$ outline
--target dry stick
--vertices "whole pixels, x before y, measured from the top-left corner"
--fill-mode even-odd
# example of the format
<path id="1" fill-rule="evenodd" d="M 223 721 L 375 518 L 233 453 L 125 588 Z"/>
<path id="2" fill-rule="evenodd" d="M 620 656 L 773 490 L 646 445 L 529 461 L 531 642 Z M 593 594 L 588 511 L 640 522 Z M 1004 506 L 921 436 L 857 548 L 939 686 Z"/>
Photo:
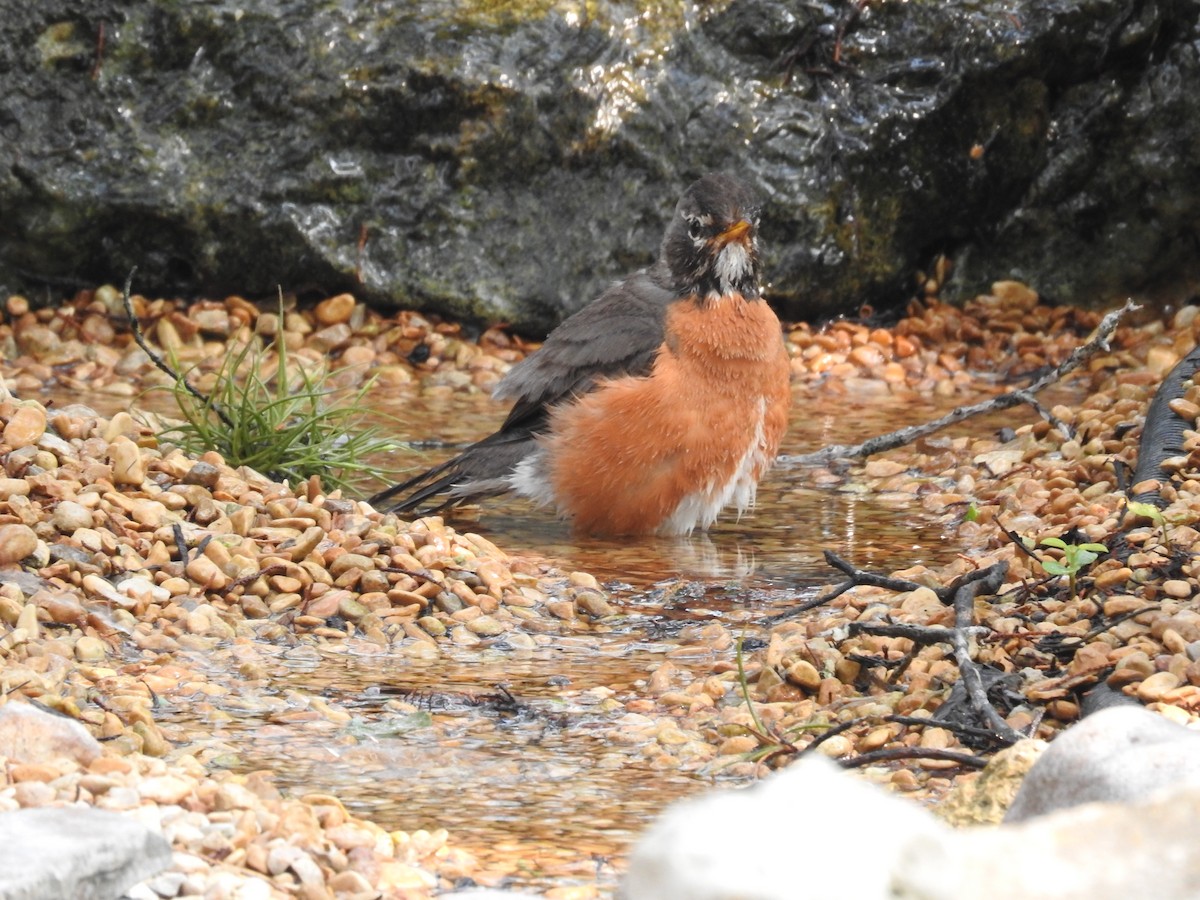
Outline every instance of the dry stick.
<path id="1" fill-rule="evenodd" d="M 931 719 L 900 715 L 887 715 L 885 716 L 865 716 L 845 721 L 828 729 L 807 745 L 796 753 L 797 758 L 810 754 L 825 741 L 857 726 L 874 722 L 894 723 L 925 728 L 933 726 L 945 729 L 961 736 L 996 740 L 996 735 L 988 730 L 952 723 L 935 721 Z M 867 764 L 882 757 L 867 758 L 873 751 L 838 760 L 839 764 L 847 768 Z M 891 748 L 890 752 L 931 750 L 938 751 L 938 748 Z M 983 762 L 969 762 L 965 764 L 982 766 Z M 966 759 L 979 759 L 962 753 Z M 892 758 L 908 758 L 903 755 Z M 939 751 L 951 753 L 955 751 Z"/>
<path id="2" fill-rule="evenodd" d="M 888 723 L 895 723 L 926 728 L 931 725 L 951 731 L 956 734 L 981 739 L 996 740 L 996 735 L 990 730 L 971 726 L 919 717 L 894 714 L 881 717 L 881 721 Z"/>
<path id="3" fill-rule="evenodd" d="M 948 760 L 970 768 L 983 768 L 987 763 L 987 759 L 960 752 L 934 748 L 903 747 L 881 749 L 864 753 L 853 757 L 837 760 L 838 764 L 843 768 L 853 768 L 872 764 L 877 762 L 907 759 L 925 759 Z"/>
<path id="4" fill-rule="evenodd" d="M 1092 338 L 1085 344 L 1075 348 L 1065 361 L 1026 387 L 1017 389 L 980 403 L 959 407 L 939 419 L 874 437 L 856 445 L 832 445 L 812 453 L 778 457 L 776 464 L 783 467 L 825 464 L 838 459 L 859 459 L 902 446 L 941 429 L 976 415 L 1006 409 L 1028 402 L 1032 395 L 1070 374 L 1098 351 L 1108 349 L 1108 342 L 1120 321 L 1126 314 L 1140 308 L 1128 300 L 1124 306 L 1105 315 Z"/>
<path id="5" fill-rule="evenodd" d="M 850 621 L 848 631 L 851 636 L 862 634 L 873 636 L 905 638 L 921 645 L 949 642 L 954 629 L 945 628 L 940 626 L 927 626 L 914 624 L 896 623 L 881 624 Z M 972 626 L 965 630 L 969 633 L 987 633 L 988 629 L 981 626 Z"/>
<path id="6" fill-rule="evenodd" d="M 130 270 L 125 283 L 123 294 L 123 304 L 130 323 L 135 341 L 157 367 L 204 405 L 212 410 L 228 428 L 233 429 L 235 424 L 217 403 L 190 385 L 184 376 L 174 371 L 147 343 L 131 302 L 131 287 L 133 278 L 137 270 L 136 266 Z"/>
<path id="7" fill-rule="evenodd" d="M 974 598 L 981 590 L 992 595 L 998 591 L 1008 570 L 1008 562 L 1002 561 L 993 565 L 967 573 L 949 585 L 936 591 L 942 602 L 952 603 L 955 611 L 955 624 L 953 628 L 889 623 L 851 623 L 850 632 L 906 637 L 918 643 L 949 642 L 952 646 L 963 683 L 972 709 L 994 730 L 996 738 L 1011 744 L 1023 737 L 1004 721 L 988 700 L 977 666 L 970 654 L 969 639 L 972 635 L 987 630 L 974 624 Z M 828 598 L 820 598 L 824 603 L 853 585 L 868 584 L 898 591 L 910 590 L 916 587 L 915 583 L 859 570 L 827 549 L 825 555 L 830 564 L 847 574 L 848 581 L 835 590 Z M 797 609 L 772 617 L 771 622 L 796 614 Z"/>
<path id="8" fill-rule="evenodd" d="M 971 706 L 977 714 L 995 730 L 998 737 L 1009 743 L 1015 743 L 1025 737 L 1014 729 L 1002 718 L 989 701 L 975 662 L 971 657 L 968 635 L 974 620 L 974 599 L 981 589 L 993 594 L 998 590 L 1008 569 L 1008 563 L 1003 561 L 990 567 L 986 577 L 964 583 L 954 595 L 955 623 L 951 641 L 958 668 Z"/>
<path id="9" fill-rule="evenodd" d="M 908 592 L 924 587 L 919 583 L 896 577 L 878 574 L 859 569 L 827 548 L 824 552 L 824 558 L 829 565 L 847 575 L 847 579 L 825 595 L 806 601 L 796 606 L 763 620 L 764 626 L 769 627 L 830 602 L 852 587 L 863 586 L 879 587 L 897 592 Z M 987 577 L 989 569 L 979 569 L 961 576 L 949 585 L 934 590 L 938 597 L 945 604 L 950 605 L 957 590 L 963 585 L 975 580 Z"/>
<path id="10" fill-rule="evenodd" d="M 800 757 L 811 753 L 824 742 L 833 737 L 853 728 L 869 719 L 869 716 L 845 721 L 829 728 L 795 754 Z"/>
<path id="11" fill-rule="evenodd" d="M 857 586 L 871 586 L 880 587 L 899 592 L 912 591 L 922 586 L 918 583 L 860 570 L 830 550 L 824 550 L 826 563 L 848 575 L 848 579 L 826 594 L 807 601 L 765 619 L 762 624 L 768 628 L 832 601 L 846 591 Z"/>
<path id="12" fill-rule="evenodd" d="M 823 555 L 827 563 L 845 574 L 849 577 L 849 582 L 845 586 L 840 586 L 842 591 L 852 586 L 869 586 L 880 587 L 899 592 L 905 592 L 919 589 L 922 585 L 914 581 L 903 579 L 893 576 L 881 575 L 858 569 L 853 564 L 839 556 L 833 550 L 824 550 Z"/>

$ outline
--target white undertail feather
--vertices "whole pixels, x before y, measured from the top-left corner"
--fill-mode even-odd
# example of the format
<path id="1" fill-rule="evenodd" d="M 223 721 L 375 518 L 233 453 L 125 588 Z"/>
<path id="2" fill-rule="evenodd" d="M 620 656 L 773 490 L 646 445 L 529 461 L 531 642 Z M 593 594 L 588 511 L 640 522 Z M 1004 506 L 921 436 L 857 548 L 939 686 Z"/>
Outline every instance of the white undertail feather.
<path id="1" fill-rule="evenodd" d="M 533 500 L 540 505 L 552 505 L 555 499 L 545 463 L 545 450 L 539 449 L 528 455 L 519 462 L 507 479 L 509 487 L 521 495 Z"/>

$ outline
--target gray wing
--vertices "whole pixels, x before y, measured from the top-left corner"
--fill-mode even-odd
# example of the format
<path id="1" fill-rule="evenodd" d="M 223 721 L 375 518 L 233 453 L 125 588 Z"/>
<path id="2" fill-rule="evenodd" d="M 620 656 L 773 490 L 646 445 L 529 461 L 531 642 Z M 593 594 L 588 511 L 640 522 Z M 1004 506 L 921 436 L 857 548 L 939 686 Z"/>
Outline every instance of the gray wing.
<path id="1" fill-rule="evenodd" d="M 543 417 L 549 407 L 589 390 L 599 378 L 628 374 L 643 375 L 649 372 L 663 339 L 666 308 L 674 298 L 674 293 L 665 287 L 665 269 L 655 266 L 612 286 L 593 302 L 565 321 L 550 334 L 541 348 L 517 365 L 501 379 L 493 393 L 494 398 L 515 400 L 514 406 L 500 431 L 515 427 L 533 417 Z"/>
<path id="2" fill-rule="evenodd" d="M 456 457 L 370 498 L 376 506 L 410 490 L 411 494 L 389 507 L 400 512 L 415 512 L 431 499 L 444 498 L 429 512 L 508 491 L 508 477 L 519 463 L 536 450 L 535 437 L 546 429 L 550 408 L 590 390 L 600 378 L 648 374 L 663 340 L 666 309 L 675 296 L 669 288 L 665 267 L 658 264 L 608 288 L 601 296 L 557 327 L 538 350 L 516 366 L 500 380 L 492 396 L 516 401 L 498 431 L 467 448 Z"/>

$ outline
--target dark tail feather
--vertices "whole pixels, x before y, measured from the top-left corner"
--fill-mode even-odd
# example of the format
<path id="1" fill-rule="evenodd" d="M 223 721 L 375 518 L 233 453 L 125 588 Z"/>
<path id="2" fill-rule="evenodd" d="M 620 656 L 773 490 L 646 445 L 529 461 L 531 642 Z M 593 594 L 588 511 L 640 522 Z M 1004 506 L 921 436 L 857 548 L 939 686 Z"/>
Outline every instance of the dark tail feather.
<path id="1" fill-rule="evenodd" d="M 382 510 L 400 513 L 433 514 L 458 505 L 506 493 L 512 488 L 507 479 L 519 462 L 534 448 L 534 436 L 529 430 L 500 431 L 469 447 L 457 456 L 423 472 L 404 482 L 386 489 L 369 498 L 368 502 Z M 408 496 L 393 504 L 393 498 L 411 491 Z M 425 507 L 426 501 L 441 499 L 436 505 Z"/>
<path id="2" fill-rule="evenodd" d="M 368 501 L 372 506 L 394 512 L 403 513 L 411 513 L 420 507 L 424 502 L 449 490 L 461 477 L 457 464 L 461 462 L 461 457 L 456 457 L 423 472 L 408 480 L 386 489 L 370 497 Z M 437 512 L 458 502 L 454 497 L 428 511 Z M 392 499 L 413 490 L 411 495 L 393 504 L 389 503 Z"/>

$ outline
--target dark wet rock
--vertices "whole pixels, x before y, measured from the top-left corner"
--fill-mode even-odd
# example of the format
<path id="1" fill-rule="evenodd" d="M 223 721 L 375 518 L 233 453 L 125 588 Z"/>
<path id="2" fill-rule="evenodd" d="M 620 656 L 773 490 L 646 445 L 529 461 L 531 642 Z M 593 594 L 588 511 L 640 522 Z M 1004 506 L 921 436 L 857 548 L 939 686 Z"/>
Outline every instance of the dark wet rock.
<path id="1" fill-rule="evenodd" d="M 106 900 L 122 896 L 127 888 L 167 867 L 171 861 L 171 849 L 163 837 L 131 817 L 83 806 L 30 809 L 0 813 L 0 896 L 10 900 L 48 900 L 52 898 L 74 898 L 78 900 Z"/>
<path id="2" fill-rule="evenodd" d="M 184 484 L 203 486 L 210 489 L 215 487 L 219 480 L 220 474 L 219 468 L 209 463 L 202 461 L 196 461 L 182 479 Z"/>
<path id="3" fill-rule="evenodd" d="M 303 0 L 264 0 L 238 5 L 46 0 L 6 10 L 0 44 L 0 208 L 0 287 L 30 291 L 119 280 L 136 263 L 143 291 L 272 294 L 277 284 L 302 293 L 352 292 L 370 302 L 433 306 L 453 314 L 544 328 L 593 297 L 607 281 L 649 261 L 680 189 L 705 169 L 738 170 L 767 194 L 764 235 L 773 290 L 788 316 L 841 312 L 905 298 L 915 270 L 943 250 L 959 258 L 954 284 L 967 291 L 1013 276 L 1057 300 L 1102 302 L 1156 279 L 1175 279 L 1193 255 L 1200 202 L 1200 63 L 1196 5 L 1186 0 L 916 2 L 865 6 L 759 0 L 702 6 L 666 5 L 637 18 L 626 5 L 586 4 L 576 10 L 541 4 L 455 6 L 405 0 L 330 5 Z"/>
<path id="4" fill-rule="evenodd" d="M 1130 487 L 1150 482 L 1157 482 L 1157 489 L 1139 491 L 1132 499 L 1144 503 L 1151 503 L 1164 509 L 1169 503 L 1161 492 L 1161 487 L 1172 481 L 1172 473 L 1166 470 L 1163 464 L 1169 459 L 1184 453 L 1185 433 L 1195 427 L 1195 422 L 1187 420 L 1170 408 L 1170 403 L 1183 396 L 1200 366 L 1200 346 L 1197 346 L 1175 365 L 1159 386 L 1146 413 L 1138 446 L 1137 464 L 1130 478 Z"/>
<path id="5" fill-rule="evenodd" d="M 1032 767 L 1005 818 L 1005 822 L 1016 822 L 1064 808 L 1092 802 L 1131 802 L 1144 799 L 1159 791 L 1189 786 L 1200 789 L 1200 734 L 1141 707 L 1117 706 L 1092 714 L 1057 737 Z"/>
<path id="6" fill-rule="evenodd" d="M 1090 716 L 1102 710 L 1116 706 L 1130 706 L 1137 707 L 1141 705 L 1137 699 L 1111 687 L 1105 682 L 1099 682 L 1092 688 L 1082 695 L 1080 699 L 1080 713 L 1082 717 Z"/>

